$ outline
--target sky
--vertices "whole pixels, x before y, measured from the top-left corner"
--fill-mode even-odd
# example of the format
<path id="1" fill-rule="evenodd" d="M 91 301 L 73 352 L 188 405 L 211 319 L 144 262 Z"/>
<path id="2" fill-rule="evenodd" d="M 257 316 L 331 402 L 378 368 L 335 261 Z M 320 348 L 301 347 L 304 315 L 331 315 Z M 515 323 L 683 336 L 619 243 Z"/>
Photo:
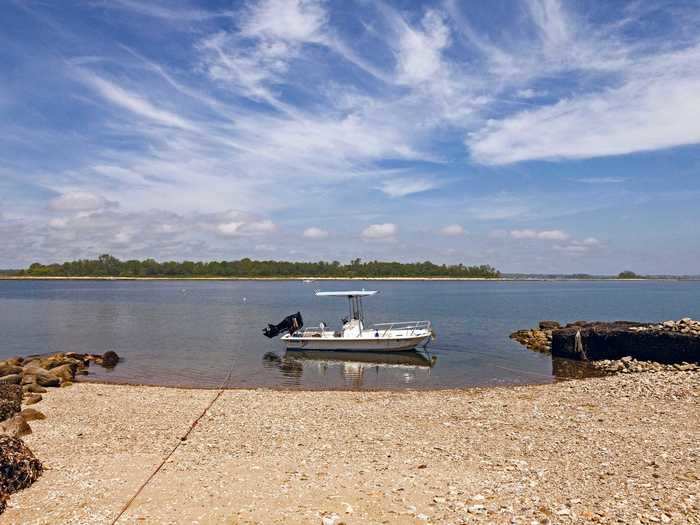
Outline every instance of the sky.
<path id="1" fill-rule="evenodd" d="M 268 0 L 254 1 L 8 0 L 0 5 L 0 269 L 110 254 L 123 258 L 190 259 L 388 260 L 492 265 L 504 272 L 615 274 L 628 268 L 639 273 L 700 274 L 700 3 L 690 1 L 603 2 L 540 0 L 474 2 L 470 1 Z"/>

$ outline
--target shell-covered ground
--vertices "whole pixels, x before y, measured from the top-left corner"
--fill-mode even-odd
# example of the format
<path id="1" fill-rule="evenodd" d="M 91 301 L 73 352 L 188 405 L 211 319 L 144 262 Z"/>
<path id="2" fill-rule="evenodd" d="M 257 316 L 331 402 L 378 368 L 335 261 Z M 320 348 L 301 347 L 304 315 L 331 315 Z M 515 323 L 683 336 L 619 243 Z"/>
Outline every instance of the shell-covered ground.
<path id="1" fill-rule="evenodd" d="M 119 523 L 411 524 L 418 523 L 700 523 L 700 372 L 665 371 L 572 381 L 540 386 L 411 392 L 353 392 L 229 390 L 222 395 L 122 517 Z M 31 487 L 13 495 L 0 523 L 110 523 L 213 398 L 215 391 L 76 383 L 73 387 L 51 390 L 36 407 L 48 418 L 31 422 L 33 433 L 24 439 L 47 470 Z"/>

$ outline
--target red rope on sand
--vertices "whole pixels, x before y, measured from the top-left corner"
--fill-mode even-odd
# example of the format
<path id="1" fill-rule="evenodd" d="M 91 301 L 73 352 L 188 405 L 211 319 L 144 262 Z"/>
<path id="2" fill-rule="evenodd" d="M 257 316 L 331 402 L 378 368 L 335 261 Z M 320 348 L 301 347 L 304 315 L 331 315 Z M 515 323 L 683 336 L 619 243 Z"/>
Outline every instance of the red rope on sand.
<path id="1" fill-rule="evenodd" d="M 186 441 L 189 435 L 199 422 L 223 393 L 233 372 L 233 365 L 232 365 L 224 381 L 219 388 L 218 392 L 198 417 L 194 420 L 185 434 L 180 439 L 168 454 L 151 474 L 141 485 L 131 498 L 126 503 L 111 523 L 112 525 L 116 524 L 134 501 L 148 484 L 158 473 L 183 442 Z"/>

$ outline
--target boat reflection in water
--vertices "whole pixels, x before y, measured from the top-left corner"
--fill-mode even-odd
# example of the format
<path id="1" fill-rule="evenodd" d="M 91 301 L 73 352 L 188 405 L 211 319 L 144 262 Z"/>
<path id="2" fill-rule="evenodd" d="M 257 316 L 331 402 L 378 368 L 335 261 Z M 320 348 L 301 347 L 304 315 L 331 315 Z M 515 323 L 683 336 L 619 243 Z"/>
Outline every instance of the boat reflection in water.
<path id="1" fill-rule="evenodd" d="M 556 357 L 552 357 L 552 374 L 555 380 L 559 380 L 580 379 L 594 377 L 601 377 L 609 374 L 604 371 L 595 368 L 589 363 L 585 361 L 578 361 L 565 358 Z"/>
<path id="2" fill-rule="evenodd" d="M 326 378 L 330 387 L 337 385 L 337 380 L 342 378 L 342 383 L 351 388 L 361 388 L 369 386 L 367 382 L 378 384 L 384 383 L 379 376 L 392 376 L 397 385 L 412 383 L 422 374 L 430 375 L 431 368 L 436 364 L 437 357 L 425 351 L 372 352 L 294 350 L 289 349 L 283 356 L 270 352 L 263 357 L 266 366 L 273 366 L 278 368 L 286 378 L 294 384 L 299 384 L 304 370 L 310 371 L 320 379 Z"/>

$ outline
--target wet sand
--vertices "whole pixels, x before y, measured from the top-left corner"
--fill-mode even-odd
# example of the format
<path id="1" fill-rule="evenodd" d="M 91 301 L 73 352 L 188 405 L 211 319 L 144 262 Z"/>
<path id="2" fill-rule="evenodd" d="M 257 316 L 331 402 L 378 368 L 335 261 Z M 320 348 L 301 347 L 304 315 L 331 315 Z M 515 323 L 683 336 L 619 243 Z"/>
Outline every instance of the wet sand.
<path id="1" fill-rule="evenodd" d="M 127 511 L 118 523 L 306 523 L 366 524 L 465 523 L 700 523 L 700 372 L 663 372 L 623 375 L 534 386 L 433 391 L 375 392 L 226 390 Z M 85 383 L 49 391 L 36 406 L 48 419 L 30 422 L 34 432 L 24 440 L 48 469 L 37 483 L 12 497 L 0 523 L 109 523 L 184 434 L 215 395 L 215 391 Z"/>

